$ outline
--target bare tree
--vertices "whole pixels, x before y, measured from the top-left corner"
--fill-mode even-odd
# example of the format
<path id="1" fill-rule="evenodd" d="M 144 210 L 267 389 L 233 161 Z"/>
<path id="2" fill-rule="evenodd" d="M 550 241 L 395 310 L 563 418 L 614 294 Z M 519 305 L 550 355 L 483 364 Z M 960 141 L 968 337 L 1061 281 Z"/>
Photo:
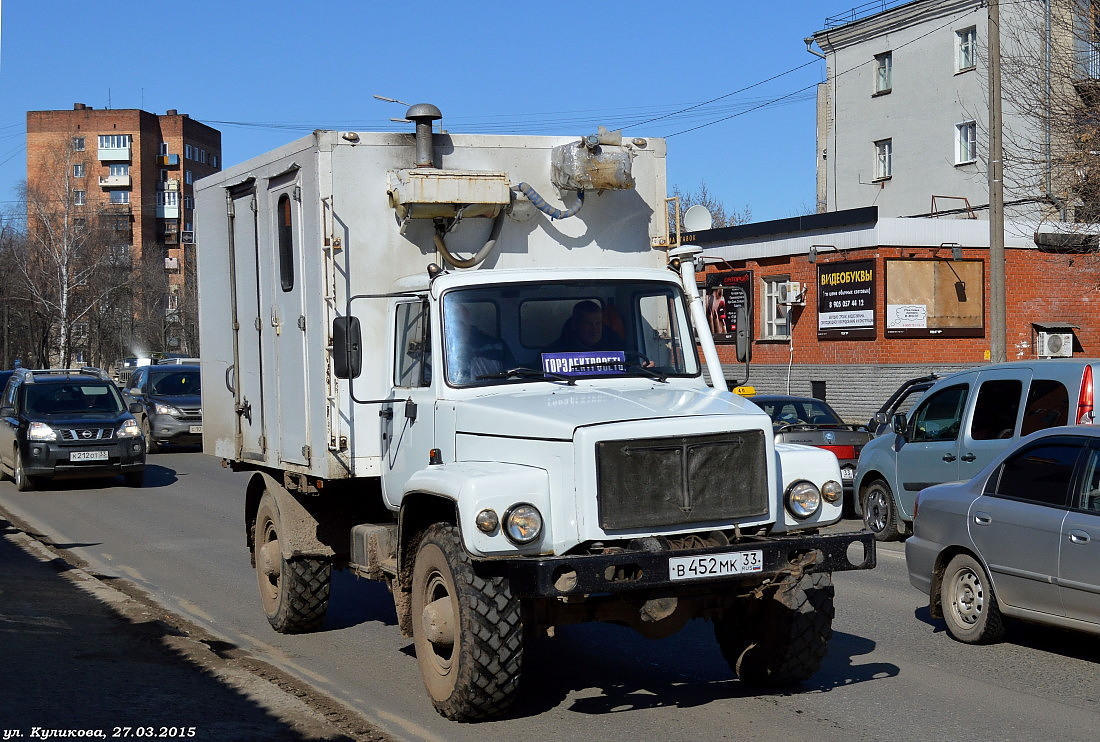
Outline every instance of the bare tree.
<path id="1" fill-rule="evenodd" d="M 113 209 L 109 206 L 89 204 L 85 183 L 93 163 L 85 152 L 66 146 L 56 146 L 36 160 L 33 185 L 24 185 L 23 196 L 27 218 L 26 239 L 22 249 L 13 252 L 12 269 L 17 279 L 12 298 L 31 303 L 39 314 L 40 334 L 48 348 L 45 353 L 66 367 L 74 360 L 74 337 L 83 352 L 91 337 L 91 328 L 101 313 L 125 295 L 130 276 L 126 261 L 120 261 L 120 249 L 129 250 L 129 232 L 119 228 L 120 222 L 128 226 L 131 219 L 128 208 Z"/>
<path id="2" fill-rule="evenodd" d="M 711 194 L 706 182 L 700 182 L 699 188 L 692 192 L 684 192 L 677 185 L 673 189 L 672 195 L 679 199 L 679 204 L 681 216 L 690 207 L 696 205 L 702 205 L 709 211 L 712 217 L 712 226 L 716 228 L 746 223 L 751 220 L 751 210 L 747 204 L 741 211 L 729 210 Z M 670 213 L 670 223 L 674 224 L 675 215 Z"/>

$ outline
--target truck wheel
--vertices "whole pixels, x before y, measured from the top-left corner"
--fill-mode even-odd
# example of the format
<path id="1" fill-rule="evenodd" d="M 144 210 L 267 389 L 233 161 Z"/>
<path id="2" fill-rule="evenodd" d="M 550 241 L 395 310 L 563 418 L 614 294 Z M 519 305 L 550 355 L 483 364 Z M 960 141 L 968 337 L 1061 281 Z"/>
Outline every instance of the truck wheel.
<path id="1" fill-rule="evenodd" d="M 518 689 L 523 653 L 523 627 L 519 600 L 513 597 L 506 578 L 482 578 L 475 573 L 456 526 L 436 523 L 426 531 L 417 548 L 412 577 L 411 614 L 415 650 L 423 681 L 437 711 L 446 718 L 457 721 L 474 721 L 498 716 L 510 707 Z"/>
<path id="2" fill-rule="evenodd" d="M 266 494 L 262 497 L 256 516 L 253 546 L 253 555 L 263 610 L 271 626 L 279 633 L 305 633 L 319 628 L 327 610 L 330 590 L 331 564 L 323 559 L 301 558 L 288 561 L 283 558 L 279 539 L 284 526 L 274 498 Z"/>
<path id="3" fill-rule="evenodd" d="M 832 632 L 834 590 L 829 572 L 804 574 L 800 579 L 783 585 L 771 596 L 752 599 L 743 612 L 724 617 L 716 623 L 715 632 L 724 657 L 742 681 L 758 685 L 783 686 L 799 683 L 811 677 L 818 669 L 827 651 Z"/>
<path id="4" fill-rule="evenodd" d="M 16 448 L 14 456 L 13 479 L 17 490 L 21 492 L 25 492 L 33 490 L 37 483 L 36 478 L 27 475 L 24 468 L 21 452 Z"/>
<path id="5" fill-rule="evenodd" d="M 967 554 L 958 554 L 949 562 L 940 586 L 940 600 L 948 631 L 957 641 L 975 644 L 992 643 L 1000 640 L 1004 633 L 1003 620 L 990 582 L 983 568 L 977 561 Z"/>
<path id="6" fill-rule="evenodd" d="M 865 490 L 863 501 L 863 520 L 866 528 L 875 535 L 876 540 L 883 541 L 889 541 L 898 540 L 900 533 L 897 520 L 897 508 L 889 485 L 883 479 L 874 479 Z"/>

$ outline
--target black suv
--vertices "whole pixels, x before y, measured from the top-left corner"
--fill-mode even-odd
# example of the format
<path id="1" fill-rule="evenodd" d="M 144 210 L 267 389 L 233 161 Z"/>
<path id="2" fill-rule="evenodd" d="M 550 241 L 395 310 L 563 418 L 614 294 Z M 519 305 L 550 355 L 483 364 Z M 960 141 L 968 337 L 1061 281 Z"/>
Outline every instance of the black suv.
<path id="1" fill-rule="evenodd" d="M 201 389 L 200 366 L 192 364 L 184 364 L 171 361 L 137 367 L 132 373 L 126 386 L 126 392 L 143 407 L 140 412 L 140 424 L 150 453 L 155 453 L 161 444 L 201 444 L 202 428 Z"/>
<path id="2" fill-rule="evenodd" d="M 123 475 L 128 485 L 139 488 L 143 484 L 146 454 L 145 442 L 134 412 L 141 409 L 136 403 L 128 405 L 110 377 L 99 369 L 85 367 L 78 369 L 16 370 L 10 378 L 0 401 L 0 475 L 11 476 L 20 492 L 32 489 L 40 479 Z"/>

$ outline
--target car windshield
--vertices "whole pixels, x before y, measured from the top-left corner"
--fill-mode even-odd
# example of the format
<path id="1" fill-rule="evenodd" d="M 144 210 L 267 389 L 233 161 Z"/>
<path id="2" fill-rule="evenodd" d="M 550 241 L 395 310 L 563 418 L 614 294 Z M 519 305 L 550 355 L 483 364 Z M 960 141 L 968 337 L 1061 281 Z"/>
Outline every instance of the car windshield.
<path id="1" fill-rule="evenodd" d="M 97 414 L 117 414 L 123 411 L 122 399 L 112 385 L 74 382 L 25 385 L 25 408 L 29 413 L 50 415 Z"/>
<path id="2" fill-rule="evenodd" d="M 672 376 L 696 376 L 700 371 L 682 294 L 676 285 L 658 281 L 574 281 L 566 283 L 512 284 L 450 290 L 443 298 L 443 326 L 446 381 L 453 386 L 470 386 L 553 379 L 573 383 L 580 377 L 643 376 L 663 381 Z"/>
<path id="3" fill-rule="evenodd" d="M 197 371 L 175 371 L 171 372 L 150 373 L 150 388 L 153 394 L 164 396 L 178 396 L 199 395 L 201 390 L 200 375 Z"/>
<path id="4" fill-rule="evenodd" d="M 842 423 L 832 410 L 820 401 L 811 399 L 804 400 L 793 400 L 757 401 L 758 405 L 772 418 L 774 428 L 778 428 L 787 425 L 838 425 Z"/>

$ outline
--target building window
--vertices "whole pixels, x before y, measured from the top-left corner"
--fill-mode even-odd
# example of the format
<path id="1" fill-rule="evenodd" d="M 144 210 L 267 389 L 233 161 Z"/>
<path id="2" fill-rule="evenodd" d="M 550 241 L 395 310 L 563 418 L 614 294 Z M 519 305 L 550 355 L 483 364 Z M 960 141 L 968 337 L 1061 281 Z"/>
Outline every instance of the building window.
<path id="1" fill-rule="evenodd" d="M 81 136 L 72 137 L 72 147 L 73 151 L 85 151 L 85 137 Z"/>
<path id="2" fill-rule="evenodd" d="M 956 31 L 956 71 L 959 72 L 974 69 L 976 65 L 976 27 L 970 27 L 966 29 Z"/>
<path id="3" fill-rule="evenodd" d="M 194 210 L 194 199 L 192 195 L 186 195 L 184 199 L 184 209 Z"/>
<path id="4" fill-rule="evenodd" d="M 215 154 L 211 154 L 211 164 L 213 168 L 217 169 L 219 166 L 219 157 Z"/>
<path id="5" fill-rule="evenodd" d="M 130 204 L 130 190 L 114 190 L 109 192 L 109 202 L 112 204 Z"/>
<path id="6" fill-rule="evenodd" d="M 131 135 L 127 134 L 120 134 L 118 135 L 99 135 L 98 140 L 98 147 L 101 149 L 128 149 L 131 144 Z"/>
<path id="7" fill-rule="evenodd" d="M 976 139 L 976 122 L 971 121 L 955 124 L 956 161 L 955 165 L 972 163 L 977 160 Z"/>
<path id="8" fill-rule="evenodd" d="M 73 178 L 81 178 L 85 177 L 85 165 L 81 163 L 73 164 Z"/>
<path id="9" fill-rule="evenodd" d="M 189 185 L 193 184 L 193 174 L 191 170 L 185 170 L 184 176 L 184 180 L 185 184 Z"/>
<path id="10" fill-rule="evenodd" d="M 166 307 L 167 311 L 177 311 L 179 308 L 179 300 L 178 293 L 174 292 L 170 292 L 166 297 L 167 301 L 167 305 Z"/>
<path id="11" fill-rule="evenodd" d="M 166 156 L 170 154 L 169 149 L 169 144 L 166 142 L 161 142 L 159 146 L 159 155 Z"/>
<path id="12" fill-rule="evenodd" d="M 875 70 L 874 95 L 879 95 L 891 92 L 892 86 L 892 51 L 874 56 Z"/>
<path id="13" fill-rule="evenodd" d="M 178 207 L 178 192 L 174 191 L 162 191 L 157 194 L 157 206 Z"/>
<path id="14" fill-rule="evenodd" d="M 762 339 L 769 340 L 786 340 L 790 338 L 790 332 L 788 318 L 789 307 L 780 303 L 780 285 L 788 282 L 789 276 L 771 276 L 763 279 L 764 294 L 763 331 Z"/>
<path id="15" fill-rule="evenodd" d="M 185 159 L 194 159 L 192 146 L 188 144 L 184 144 L 184 155 Z"/>
<path id="16" fill-rule="evenodd" d="M 82 206 L 86 205 L 86 191 L 82 190 L 73 190 L 73 205 L 78 206 Z"/>
<path id="17" fill-rule="evenodd" d="M 875 152 L 874 178 L 877 180 L 887 179 L 892 177 L 892 139 L 885 139 L 874 142 Z"/>
<path id="18" fill-rule="evenodd" d="M 129 176 L 130 172 L 130 166 L 126 163 L 114 163 L 109 166 L 109 175 L 115 177 L 122 177 Z"/>

